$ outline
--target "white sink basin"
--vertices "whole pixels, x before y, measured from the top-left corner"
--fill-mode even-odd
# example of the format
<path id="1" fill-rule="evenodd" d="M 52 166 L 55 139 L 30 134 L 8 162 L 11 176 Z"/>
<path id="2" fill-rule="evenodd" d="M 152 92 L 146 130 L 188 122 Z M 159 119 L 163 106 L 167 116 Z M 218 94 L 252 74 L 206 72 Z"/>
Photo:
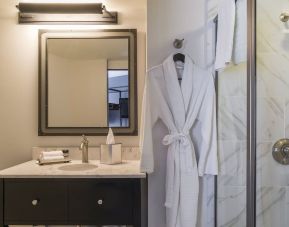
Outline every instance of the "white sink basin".
<path id="1" fill-rule="evenodd" d="M 59 170 L 70 171 L 85 171 L 92 170 L 97 168 L 97 165 L 93 164 L 86 163 L 83 163 L 79 164 L 70 164 L 64 165 L 58 168 Z"/>

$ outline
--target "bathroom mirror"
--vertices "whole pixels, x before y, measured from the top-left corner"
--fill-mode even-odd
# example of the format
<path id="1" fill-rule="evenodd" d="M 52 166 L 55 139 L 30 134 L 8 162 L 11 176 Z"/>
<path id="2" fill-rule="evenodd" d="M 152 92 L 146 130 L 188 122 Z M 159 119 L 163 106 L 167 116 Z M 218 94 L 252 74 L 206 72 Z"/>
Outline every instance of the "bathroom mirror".
<path id="1" fill-rule="evenodd" d="M 114 133 L 118 135 L 137 135 L 137 69 L 136 30 L 132 29 L 128 30 L 97 30 L 81 31 L 39 30 L 39 130 L 38 134 L 42 136 L 57 135 L 106 135 L 109 127 L 113 128 Z"/>

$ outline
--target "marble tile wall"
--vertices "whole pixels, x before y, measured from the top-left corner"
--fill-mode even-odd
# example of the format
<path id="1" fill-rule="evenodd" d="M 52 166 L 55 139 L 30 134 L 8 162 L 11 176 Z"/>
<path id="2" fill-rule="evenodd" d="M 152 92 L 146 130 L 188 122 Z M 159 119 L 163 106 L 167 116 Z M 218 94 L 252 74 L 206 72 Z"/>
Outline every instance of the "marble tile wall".
<path id="1" fill-rule="evenodd" d="M 219 186 L 218 199 L 218 226 L 227 227 L 242 227 L 246 226 L 245 222 L 246 218 L 246 187 L 232 186 Z"/>
<path id="2" fill-rule="evenodd" d="M 218 137 L 219 163 L 220 169 L 217 186 L 217 226 L 222 227 L 246 227 L 246 64 L 244 63 L 239 65 L 231 66 L 219 74 L 218 79 Z"/>
<path id="3" fill-rule="evenodd" d="M 272 145 L 279 139 L 288 137 L 289 127 L 288 128 L 289 116 L 288 110 L 289 92 L 289 34 L 283 31 L 288 30 L 288 26 L 279 20 L 279 15 L 283 12 L 289 10 L 289 0 L 257 0 L 257 97 L 257 141 L 258 145 L 257 150 L 257 227 L 267 227 L 271 226 L 280 227 L 287 227 L 289 219 L 288 217 L 289 209 L 288 197 L 289 181 L 289 167 L 281 165 L 274 160 L 272 156 Z"/>

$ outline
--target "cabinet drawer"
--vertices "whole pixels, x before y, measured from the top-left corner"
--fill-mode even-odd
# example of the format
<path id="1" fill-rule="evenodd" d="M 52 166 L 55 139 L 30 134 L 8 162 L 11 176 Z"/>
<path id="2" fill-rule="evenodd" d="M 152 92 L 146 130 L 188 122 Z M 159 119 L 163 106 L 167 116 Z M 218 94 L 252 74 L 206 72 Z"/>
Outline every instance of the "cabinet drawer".
<path id="1" fill-rule="evenodd" d="M 90 224 L 97 223 L 102 225 L 131 224 L 133 221 L 133 185 L 130 181 L 116 180 L 105 180 L 73 182 L 69 182 L 69 219 L 71 223 L 75 223 Z"/>
<path id="2" fill-rule="evenodd" d="M 54 223 L 64 223 L 67 218 L 67 196 L 66 194 L 67 188 L 66 184 L 60 181 L 48 180 L 50 181 L 42 180 L 33 180 L 29 179 L 29 180 L 19 180 L 5 180 L 4 187 L 4 197 L 5 203 L 4 208 L 5 220 L 12 223 L 29 222 L 35 224 L 41 223 L 42 221 Z"/>

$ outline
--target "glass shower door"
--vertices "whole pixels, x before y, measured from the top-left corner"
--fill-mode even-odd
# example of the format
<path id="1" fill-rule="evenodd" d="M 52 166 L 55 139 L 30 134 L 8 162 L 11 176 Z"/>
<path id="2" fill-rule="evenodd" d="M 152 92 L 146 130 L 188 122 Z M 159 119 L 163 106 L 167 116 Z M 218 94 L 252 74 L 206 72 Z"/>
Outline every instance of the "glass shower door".
<path id="1" fill-rule="evenodd" d="M 228 68 L 218 75 L 218 132 L 219 170 L 219 174 L 217 178 L 217 227 L 246 227 L 246 144 L 246 140 L 247 136 L 246 131 L 247 125 L 246 116 L 247 112 L 246 105 L 246 101 L 247 95 L 246 86 L 247 64 L 244 63 L 234 66 Z"/>
<path id="2" fill-rule="evenodd" d="M 246 179 L 247 169 L 247 101 L 248 94 L 247 89 L 247 63 L 246 59 L 247 49 L 247 25 L 246 21 L 247 15 L 247 0 L 238 0 L 236 3 L 236 15 L 234 44 L 232 56 L 232 63 L 218 74 L 217 79 L 217 91 L 218 103 L 217 107 L 218 131 L 219 172 L 217 179 L 216 196 L 216 227 L 246 227 L 247 207 L 246 199 L 247 193 L 247 183 Z"/>
<path id="3" fill-rule="evenodd" d="M 217 181 L 217 226 L 228 227 L 289 227 L 289 139 L 289 117 L 289 0 L 247 0 L 250 5 L 247 12 L 250 22 L 248 26 L 249 34 L 248 38 L 249 62 L 228 67 L 218 75 L 218 135 L 220 163 L 220 171 Z M 246 18 L 247 14 L 242 16 Z"/>
<path id="4" fill-rule="evenodd" d="M 256 171 L 256 226 L 261 227 L 289 227 L 289 166 L 279 163 L 273 158 L 272 151 L 278 152 L 278 148 L 273 149 L 273 145 L 279 140 L 285 138 L 289 138 L 289 26 L 289 22 L 282 22 L 280 17 L 281 13 L 289 12 L 289 0 L 257 0 L 256 3 L 257 10 L 256 15 L 256 52 L 257 58 L 256 67 L 257 89 L 257 130 Z M 287 150 L 282 148 L 283 142 L 279 147 L 281 150 L 279 157 L 281 162 L 286 162 Z"/>

